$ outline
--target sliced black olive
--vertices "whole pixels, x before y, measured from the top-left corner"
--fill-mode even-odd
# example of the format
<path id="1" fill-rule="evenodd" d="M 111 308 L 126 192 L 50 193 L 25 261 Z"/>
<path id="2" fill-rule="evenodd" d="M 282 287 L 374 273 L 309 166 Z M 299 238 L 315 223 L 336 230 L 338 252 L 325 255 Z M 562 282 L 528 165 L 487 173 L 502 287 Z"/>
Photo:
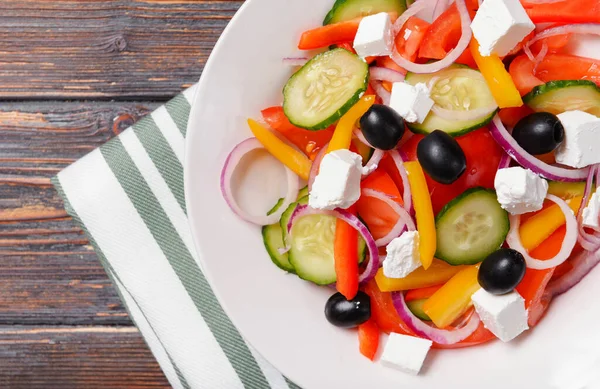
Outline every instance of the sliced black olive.
<path id="1" fill-rule="evenodd" d="M 393 109 L 385 105 L 374 104 L 360 119 L 360 124 L 362 132 L 366 140 L 375 148 L 383 150 L 392 150 L 396 147 L 404 134 L 405 128 L 405 124 L 403 118 Z"/>
<path id="2" fill-rule="evenodd" d="M 420 141 L 417 147 L 417 157 L 421 165 L 427 174 L 436 181 L 445 184 L 450 184 L 457 180 L 466 170 L 466 158 L 464 152 L 456 140 L 445 132 L 439 130 L 435 130 Z"/>
<path id="3" fill-rule="evenodd" d="M 564 139 L 564 128 L 558 117 L 548 112 L 538 112 L 529 115 L 521 119 L 514 128 L 512 135 L 519 145 L 531 154 L 536 155 L 549 153 L 555 150 Z"/>
<path id="4" fill-rule="evenodd" d="M 371 310 L 370 297 L 365 293 L 361 291 L 351 300 L 347 300 L 340 292 L 336 293 L 329 298 L 325 306 L 325 315 L 328 321 L 333 325 L 338 327 L 349 328 L 355 327 L 367 321 L 371 315 Z"/>
<path id="5" fill-rule="evenodd" d="M 488 256 L 482 263 L 478 272 L 478 281 L 482 288 L 490 293 L 498 295 L 509 293 L 519 284 L 525 275 L 526 267 L 526 263 L 522 254 L 512 249 L 504 248 L 496 251 Z"/>

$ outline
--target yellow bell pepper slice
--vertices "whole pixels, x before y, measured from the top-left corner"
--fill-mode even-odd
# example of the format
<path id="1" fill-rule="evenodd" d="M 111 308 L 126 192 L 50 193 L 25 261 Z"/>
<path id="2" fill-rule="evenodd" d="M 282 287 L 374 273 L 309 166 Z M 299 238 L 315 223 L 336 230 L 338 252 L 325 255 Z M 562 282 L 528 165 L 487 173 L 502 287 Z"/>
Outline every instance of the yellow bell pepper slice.
<path id="1" fill-rule="evenodd" d="M 454 276 L 425 302 L 423 306 L 423 310 L 431 319 L 437 327 L 444 328 L 450 325 L 458 319 L 472 305 L 471 296 L 481 288 L 477 280 L 478 276 L 479 265 L 475 265 L 466 267 Z"/>
<path id="2" fill-rule="evenodd" d="M 470 49 L 473 57 L 481 73 L 485 79 L 490 90 L 499 108 L 515 107 L 519 107 L 523 105 L 521 96 L 504 64 L 500 58 L 494 54 L 484 57 L 479 53 L 479 43 L 473 38 L 470 45 Z"/>
<path id="3" fill-rule="evenodd" d="M 414 204 L 417 228 L 419 233 L 419 243 L 420 259 L 424 269 L 428 269 L 432 262 L 436 251 L 437 240 L 436 235 L 435 220 L 429 191 L 423 171 L 420 165 L 417 161 L 411 161 L 404 164 L 407 172 L 413 200 Z"/>
<path id="4" fill-rule="evenodd" d="M 248 124 L 252 132 L 257 139 L 265 148 L 273 156 L 307 182 L 312 164 L 310 160 L 306 155 L 290 146 L 277 137 L 276 135 L 253 119 L 248 119 Z"/>
<path id="5" fill-rule="evenodd" d="M 350 147 L 354 127 L 356 123 L 369 109 L 375 102 L 375 95 L 364 95 L 352 108 L 342 116 L 337 125 L 327 150 L 328 153 L 336 150 L 345 149 L 349 149 Z"/>
<path id="6" fill-rule="evenodd" d="M 434 259 L 430 267 L 426 271 L 422 266 L 403 278 L 388 278 L 383 273 L 383 268 L 380 268 L 377 273 L 375 279 L 379 289 L 383 292 L 402 291 L 440 285 L 447 281 L 460 271 L 466 266 L 452 266 L 438 259 Z"/>
<path id="7" fill-rule="evenodd" d="M 527 251 L 531 251 L 537 247 L 555 232 L 559 228 L 566 223 L 564 214 L 558 205 L 553 204 L 532 216 L 521 225 L 519 231 L 522 244 Z M 578 196 L 566 201 L 575 214 L 577 213 L 583 200 L 582 196 Z"/>

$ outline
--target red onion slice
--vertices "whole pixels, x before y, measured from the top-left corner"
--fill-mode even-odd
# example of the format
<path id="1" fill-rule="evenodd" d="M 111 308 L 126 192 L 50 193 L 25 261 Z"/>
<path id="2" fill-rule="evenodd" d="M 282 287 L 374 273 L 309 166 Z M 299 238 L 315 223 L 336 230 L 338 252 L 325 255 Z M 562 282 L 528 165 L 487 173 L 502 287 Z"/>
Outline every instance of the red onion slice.
<path id="1" fill-rule="evenodd" d="M 559 278 L 550 282 L 547 288 L 546 293 L 553 297 L 560 295 L 566 292 L 576 285 L 600 263 L 600 253 L 596 251 L 594 252 L 584 251 L 571 260 L 573 267 L 570 271 Z"/>
<path id="2" fill-rule="evenodd" d="M 378 167 L 385 153 L 384 151 L 376 148 L 371 157 L 365 166 L 363 166 L 362 173 L 363 178 L 367 177 L 369 175 L 375 171 Z"/>
<path id="3" fill-rule="evenodd" d="M 408 180 L 408 175 L 403 163 L 406 158 L 405 156 L 401 156 L 400 152 L 396 150 L 392 150 L 388 152 L 392 158 L 401 177 L 403 185 L 403 195 L 404 207 L 412 216 L 413 212 L 412 199 L 410 184 Z"/>
<path id="4" fill-rule="evenodd" d="M 377 95 L 377 96 L 381 98 L 383 104 L 386 105 L 390 105 L 391 93 L 389 92 L 385 89 L 380 81 L 372 81 L 371 84 Z"/>
<path id="5" fill-rule="evenodd" d="M 366 226 L 362 223 L 358 217 L 343 209 L 338 208 L 332 211 L 324 210 L 317 210 L 312 208 L 307 205 L 298 205 L 291 216 L 287 226 L 288 233 L 291 234 L 293 225 L 299 218 L 310 215 L 328 215 L 333 216 L 344 221 L 357 230 L 366 243 L 369 254 L 369 260 L 364 270 L 359 276 L 359 283 L 364 283 L 370 281 L 376 274 L 380 266 L 380 260 L 377 246 L 373 237 L 370 233 Z"/>
<path id="6" fill-rule="evenodd" d="M 553 195 L 548 194 L 546 198 L 559 206 L 565 217 L 566 221 L 566 233 L 559 252 L 555 257 L 547 260 L 539 260 L 531 257 L 522 244 L 519 233 L 520 223 L 520 215 L 510 215 L 510 229 L 506 240 L 510 248 L 519 251 L 524 257 L 527 263 L 527 267 L 533 269 L 540 270 L 552 268 L 558 266 L 568 259 L 571 254 L 574 247 L 577 242 L 578 232 L 578 225 L 577 220 L 571 209 L 565 201 Z"/>
<path id="7" fill-rule="evenodd" d="M 578 211 L 577 218 L 579 222 L 578 227 L 579 236 L 578 237 L 578 241 L 583 248 L 588 251 L 596 251 L 600 246 L 600 237 L 595 234 L 589 234 L 585 229 L 582 222 L 583 211 L 590 198 L 594 182 L 594 177 L 600 169 L 598 169 L 598 165 L 593 165 L 590 169 L 586 182 L 584 193 L 580 207 Z"/>
<path id="8" fill-rule="evenodd" d="M 499 163 L 498 170 L 506 168 L 508 168 L 510 165 L 511 158 L 510 157 L 507 153 L 504 153 L 501 158 Z"/>
<path id="9" fill-rule="evenodd" d="M 577 169 L 568 169 L 546 164 L 525 151 L 516 141 L 506 129 L 497 114 L 490 124 L 490 134 L 509 156 L 522 166 L 549 180 L 569 182 L 576 182 L 585 180 L 589 172 L 589 168 Z"/>
<path id="10" fill-rule="evenodd" d="M 418 0 L 409 6 L 407 10 L 404 11 L 396 21 L 392 27 L 392 33 L 394 37 L 399 33 L 406 22 L 409 18 L 416 15 L 421 12 L 430 8 L 430 4 L 424 0 Z"/>
<path id="11" fill-rule="evenodd" d="M 395 82 L 403 82 L 405 78 L 405 74 L 403 74 L 395 70 L 389 68 L 383 67 L 374 67 L 376 66 L 370 68 L 370 80 L 377 81 L 385 81 L 394 83 Z"/>
<path id="12" fill-rule="evenodd" d="M 461 37 L 456 47 L 449 52 L 444 59 L 428 64 L 417 64 L 406 59 L 400 55 L 395 47 L 393 52 L 390 57 L 396 64 L 410 72 L 417 73 L 433 73 L 446 68 L 455 62 L 463 52 L 467 49 L 472 37 L 472 32 L 470 28 L 471 20 L 464 0 L 455 0 L 460 17 L 461 25 Z M 420 3 L 426 3 L 422 0 L 416 2 L 406 11 L 402 15 L 396 22 L 393 29 L 396 33 L 400 31 L 407 19 L 414 14 L 414 13 L 405 18 L 404 17 L 414 7 Z"/>
<path id="13" fill-rule="evenodd" d="M 322 160 L 327 151 L 329 143 L 326 143 L 322 148 L 316 156 L 311 166 L 311 169 L 309 173 L 309 178 L 307 183 L 309 192 L 312 188 L 312 186 L 317 175 L 319 171 L 319 167 Z"/>
<path id="14" fill-rule="evenodd" d="M 433 15 L 433 21 L 434 21 L 449 8 L 451 1 L 452 0 L 438 0 L 434 8 Z"/>
<path id="15" fill-rule="evenodd" d="M 300 182 L 298 176 L 285 166 L 287 179 L 287 192 L 282 204 L 277 211 L 268 216 L 262 215 L 252 215 L 240 208 L 235 199 L 232 192 L 231 181 L 236 168 L 244 156 L 252 151 L 265 148 L 256 138 L 249 138 L 236 145 L 227 158 L 221 173 L 220 180 L 221 191 L 224 198 L 231 210 L 238 216 L 244 220 L 257 225 L 268 225 L 277 223 L 283 213 L 291 203 L 295 202 L 299 191 Z"/>
<path id="16" fill-rule="evenodd" d="M 414 231 L 416 228 L 413 220 L 406 210 L 384 193 L 368 188 L 364 188 L 361 192 L 362 196 L 375 198 L 383 202 L 391 208 L 400 217 L 390 232 L 383 237 L 374 241 L 379 248 L 387 245 L 394 239 L 401 235 L 405 230 Z"/>
<path id="17" fill-rule="evenodd" d="M 584 23 L 580 24 L 570 24 L 546 29 L 537 34 L 529 41 L 527 43 L 524 48 L 529 48 L 533 44 L 538 41 L 546 38 L 558 35 L 571 34 L 579 34 L 596 35 L 600 35 L 600 24 L 592 23 Z M 582 12 L 586 12 L 583 9 Z"/>
<path id="18" fill-rule="evenodd" d="M 422 321 L 413 314 L 407 306 L 402 292 L 392 292 L 392 300 L 395 308 L 400 317 L 413 332 L 420 337 L 432 340 L 434 342 L 443 345 L 448 345 L 457 343 L 467 338 L 476 331 L 480 323 L 480 318 L 474 310 L 467 322 L 463 327 L 452 330 L 445 330 L 432 327 Z"/>

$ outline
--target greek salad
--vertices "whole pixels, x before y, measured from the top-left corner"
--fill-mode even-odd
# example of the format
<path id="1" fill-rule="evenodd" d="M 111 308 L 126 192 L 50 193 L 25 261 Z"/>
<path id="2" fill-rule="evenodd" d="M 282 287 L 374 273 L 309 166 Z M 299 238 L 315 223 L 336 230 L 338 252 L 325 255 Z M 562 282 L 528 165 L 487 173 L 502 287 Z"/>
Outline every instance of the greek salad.
<path id="1" fill-rule="evenodd" d="M 332 293 L 324 308 L 324 319 L 336 327 L 357 329 L 359 351 L 366 357 L 410 374 L 418 374 L 430 347 L 450 349 L 480 345 L 498 339 L 506 343 L 537 326 L 553 298 L 570 290 L 600 262 L 600 56 L 592 57 L 581 49 L 585 41 L 600 43 L 600 0 L 336 0 L 320 25 L 301 33 L 297 45 L 307 56 L 282 59 L 292 75 L 283 87 L 282 106 L 266 107 L 258 120 L 247 119 L 253 137 L 238 144 L 228 156 L 221 174 L 221 191 L 232 211 L 245 221 L 261 226 L 265 248 L 274 265 Z M 246 163 L 245 155 L 259 149 L 266 150 L 286 168 L 287 194 L 262 215 L 252 214 L 237 202 L 232 189 L 236 169 Z M 385 345 L 379 353 L 381 334 L 390 335 Z"/>

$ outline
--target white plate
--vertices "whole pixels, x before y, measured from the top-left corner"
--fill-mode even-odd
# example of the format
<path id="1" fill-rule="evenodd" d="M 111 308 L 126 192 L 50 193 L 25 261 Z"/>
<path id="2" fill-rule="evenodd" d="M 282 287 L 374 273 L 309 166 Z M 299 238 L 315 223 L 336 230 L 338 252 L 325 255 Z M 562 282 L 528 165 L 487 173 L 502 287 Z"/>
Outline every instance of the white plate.
<path id="1" fill-rule="evenodd" d="M 395 388 L 422 389 L 426 388 L 497 389 L 559 389 L 600 388 L 600 332 L 597 328 L 600 321 L 600 286 L 598 270 L 565 296 L 556 300 L 545 319 L 533 331 L 508 344 L 497 342 L 485 346 L 455 351 L 432 351 L 420 376 L 413 377 L 369 361 L 359 354 L 356 333 L 331 327 L 324 318 L 323 306 L 331 291 L 311 285 L 281 271 L 272 264 L 263 246 L 259 228 L 243 222 L 231 213 L 219 192 L 219 174 L 225 158 L 235 144 L 251 135 L 245 123 L 247 117 L 259 118 L 261 109 L 281 102 L 281 90 L 291 70 L 281 63 L 282 57 L 299 55 L 294 46 L 301 31 L 319 25 L 333 0 L 248 0 L 236 15 L 217 44 L 204 71 L 192 113 L 188 134 L 185 172 L 187 207 L 193 233 L 205 273 L 225 310 L 245 338 L 277 368 L 305 389 L 329 388 Z M 264 207 L 276 198 L 276 190 L 264 191 L 271 186 L 262 181 L 249 190 Z"/>

